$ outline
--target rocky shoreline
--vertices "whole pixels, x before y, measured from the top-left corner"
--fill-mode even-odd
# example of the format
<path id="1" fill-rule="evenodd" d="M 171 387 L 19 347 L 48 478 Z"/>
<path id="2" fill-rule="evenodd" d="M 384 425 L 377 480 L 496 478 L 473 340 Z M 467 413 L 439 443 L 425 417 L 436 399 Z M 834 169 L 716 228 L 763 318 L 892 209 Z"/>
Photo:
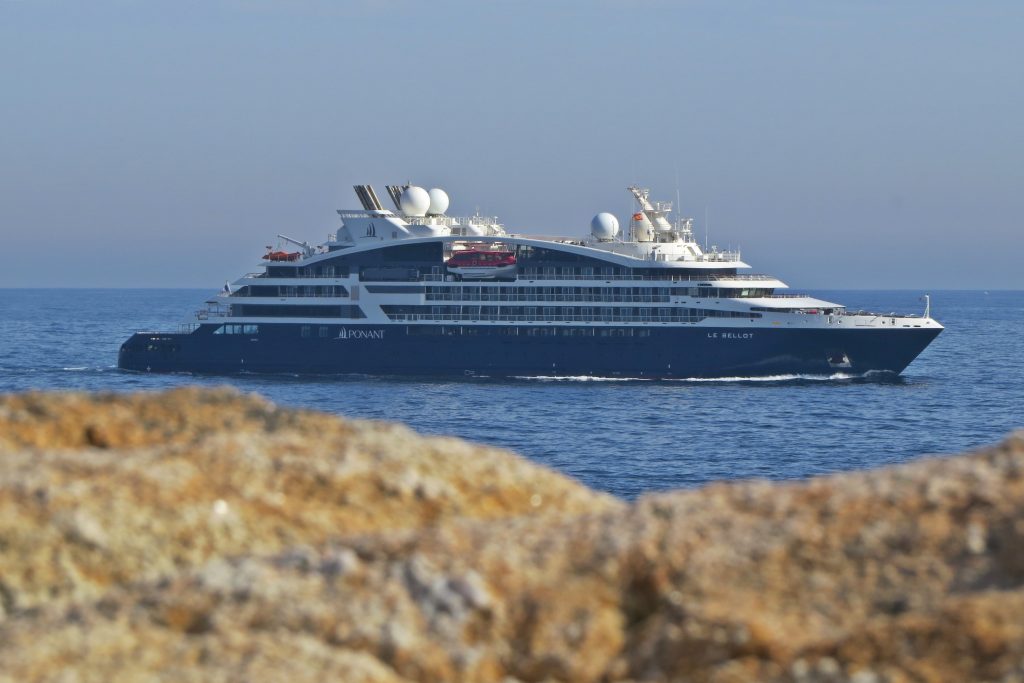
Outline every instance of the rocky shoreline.
<path id="1" fill-rule="evenodd" d="M 183 389 L 155 395 L 28 394 L 0 397 L 0 682 L 15 681 L 505 681 L 1024 681 L 1024 436 L 965 456 L 926 459 L 889 469 L 788 483 L 742 482 L 644 497 L 629 505 L 502 451 L 448 438 L 424 438 L 403 427 L 290 410 L 229 390 Z"/>

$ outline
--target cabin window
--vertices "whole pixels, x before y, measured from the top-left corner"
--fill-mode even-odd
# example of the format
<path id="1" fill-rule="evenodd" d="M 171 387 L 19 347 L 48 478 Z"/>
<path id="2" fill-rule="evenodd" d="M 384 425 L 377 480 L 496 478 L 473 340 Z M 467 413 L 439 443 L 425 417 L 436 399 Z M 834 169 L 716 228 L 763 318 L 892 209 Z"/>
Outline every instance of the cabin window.
<path id="1" fill-rule="evenodd" d="M 325 338 L 329 336 L 329 328 L 326 326 L 320 326 L 318 332 L 320 338 Z"/>
<path id="2" fill-rule="evenodd" d="M 311 336 L 311 325 L 302 325 L 300 331 L 301 337 L 307 338 Z"/>
<path id="3" fill-rule="evenodd" d="M 258 331 L 258 325 L 227 324 L 221 326 L 212 333 L 215 334 L 225 334 L 229 335 L 242 334 L 256 334 Z"/>

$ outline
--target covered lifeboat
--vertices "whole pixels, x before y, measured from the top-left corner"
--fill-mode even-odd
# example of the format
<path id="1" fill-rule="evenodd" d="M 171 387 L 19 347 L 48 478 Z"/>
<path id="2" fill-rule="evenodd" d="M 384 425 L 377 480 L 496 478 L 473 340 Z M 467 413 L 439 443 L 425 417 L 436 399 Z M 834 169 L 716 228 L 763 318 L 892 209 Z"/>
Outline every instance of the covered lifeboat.
<path id="1" fill-rule="evenodd" d="M 298 252 L 268 251 L 261 259 L 277 262 L 290 262 L 299 260 L 301 254 Z"/>
<path id="2" fill-rule="evenodd" d="M 515 253 L 504 251 L 468 250 L 455 253 L 446 262 L 446 267 L 448 272 L 463 279 L 515 279 L 517 266 Z"/>

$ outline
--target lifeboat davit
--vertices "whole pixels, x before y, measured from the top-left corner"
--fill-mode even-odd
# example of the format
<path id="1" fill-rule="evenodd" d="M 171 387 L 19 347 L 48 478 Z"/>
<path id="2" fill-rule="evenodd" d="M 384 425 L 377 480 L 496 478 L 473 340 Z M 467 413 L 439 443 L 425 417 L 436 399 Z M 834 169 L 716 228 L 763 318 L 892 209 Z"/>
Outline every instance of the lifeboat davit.
<path id="1" fill-rule="evenodd" d="M 464 279 L 495 279 L 514 278 L 517 267 L 515 253 L 504 251 L 467 250 L 455 254 L 445 262 L 447 271 Z"/>

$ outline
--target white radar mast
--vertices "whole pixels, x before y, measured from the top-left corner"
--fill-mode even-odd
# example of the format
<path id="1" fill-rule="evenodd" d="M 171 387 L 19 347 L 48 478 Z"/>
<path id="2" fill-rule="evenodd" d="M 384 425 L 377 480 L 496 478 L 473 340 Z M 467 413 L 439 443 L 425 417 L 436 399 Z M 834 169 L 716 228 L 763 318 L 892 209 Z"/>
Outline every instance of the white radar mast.
<path id="1" fill-rule="evenodd" d="M 672 202 L 659 202 L 652 204 L 648 199 L 649 193 L 649 189 L 630 186 L 628 189 L 636 199 L 641 208 L 641 212 L 645 215 L 657 232 L 667 232 L 671 231 L 673 227 L 666 217 L 672 210 Z"/>

